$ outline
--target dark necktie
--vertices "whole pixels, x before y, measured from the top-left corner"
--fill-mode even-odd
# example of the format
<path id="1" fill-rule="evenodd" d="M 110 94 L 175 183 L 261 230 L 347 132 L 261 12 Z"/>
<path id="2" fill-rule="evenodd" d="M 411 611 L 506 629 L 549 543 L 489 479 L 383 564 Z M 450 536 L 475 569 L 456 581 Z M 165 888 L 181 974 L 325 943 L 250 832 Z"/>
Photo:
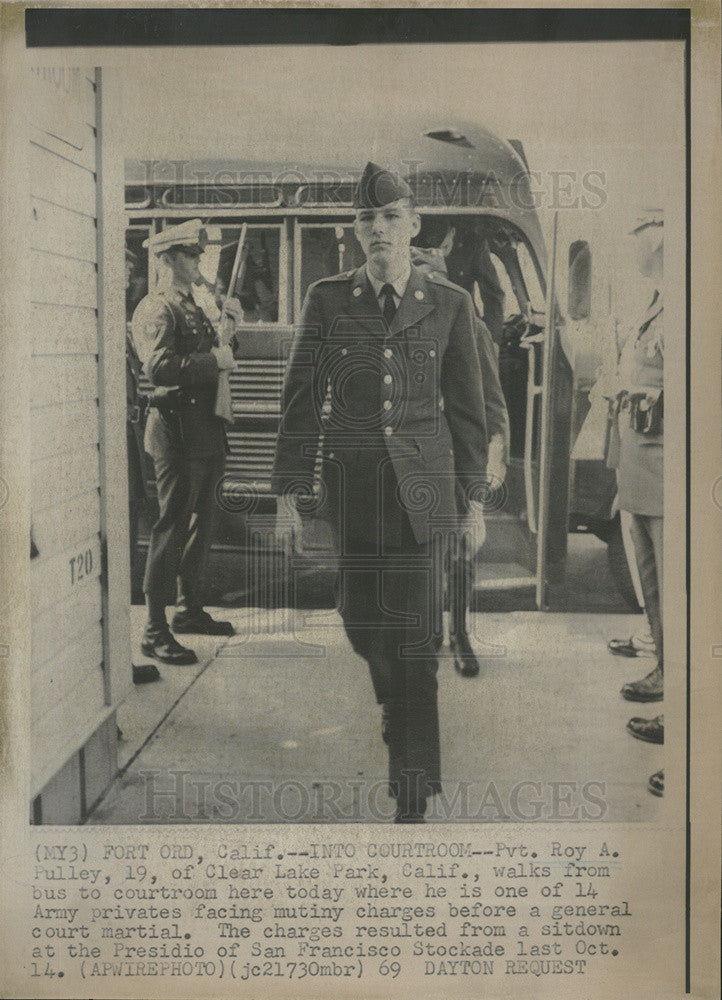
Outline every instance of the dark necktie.
<path id="1" fill-rule="evenodd" d="M 393 287 L 390 283 L 385 283 L 381 290 L 381 297 L 383 302 L 382 311 L 387 327 L 391 324 L 397 309 L 395 301 L 395 295 Z"/>

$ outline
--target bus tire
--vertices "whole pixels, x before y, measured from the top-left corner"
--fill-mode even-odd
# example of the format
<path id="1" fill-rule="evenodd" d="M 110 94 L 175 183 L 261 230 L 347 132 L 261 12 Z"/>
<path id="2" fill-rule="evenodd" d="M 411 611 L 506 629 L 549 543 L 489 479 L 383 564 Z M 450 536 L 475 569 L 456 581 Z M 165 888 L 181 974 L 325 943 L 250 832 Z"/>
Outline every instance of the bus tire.
<path id="1" fill-rule="evenodd" d="M 631 611 L 641 612 L 628 566 L 621 529 L 621 522 L 617 515 L 607 538 L 607 554 L 610 571 L 618 591 Z"/>

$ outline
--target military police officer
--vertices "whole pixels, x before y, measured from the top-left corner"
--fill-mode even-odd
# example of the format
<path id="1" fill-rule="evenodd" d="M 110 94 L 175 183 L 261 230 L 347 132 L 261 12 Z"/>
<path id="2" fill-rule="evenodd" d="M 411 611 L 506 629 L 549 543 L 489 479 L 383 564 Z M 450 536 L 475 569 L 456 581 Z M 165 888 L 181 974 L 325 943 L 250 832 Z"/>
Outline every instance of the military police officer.
<path id="1" fill-rule="evenodd" d="M 235 361 L 228 343 L 241 316 L 239 302 L 229 298 L 224 305 L 219 334 L 221 343 L 208 319 L 191 297 L 192 284 L 200 282 L 199 259 L 207 243 L 207 233 L 198 220 L 167 228 L 144 243 L 156 257 L 160 271 L 158 288 L 138 304 L 132 322 L 133 337 L 145 372 L 153 387 L 143 443 L 154 464 L 159 510 L 159 516 L 151 531 L 144 581 L 148 617 L 141 646 L 144 653 L 168 664 L 196 663 L 195 652 L 180 644 L 172 635 L 166 617 L 166 605 L 177 605 L 171 628 L 181 634 L 231 635 L 231 623 L 215 621 L 203 608 L 203 576 L 209 548 L 217 486 L 224 470 L 226 441 L 223 416 L 216 415 L 216 398 L 220 372 L 232 370 Z"/>
<path id="2" fill-rule="evenodd" d="M 377 701 L 382 705 L 382 735 L 389 749 L 390 789 L 395 796 L 397 822 L 423 822 L 428 797 L 439 791 L 441 778 L 437 699 L 437 654 L 440 637 L 434 627 L 439 596 L 437 559 L 439 535 L 457 527 L 456 489 L 464 495 L 464 528 L 471 532 L 478 521 L 487 455 L 482 379 L 474 339 L 473 307 L 469 294 L 441 277 L 431 279 L 410 264 L 410 242 L 421 226 L 409 186 L 400 176 L 369 162 L 357 187 L 355 233 L 367 260 L 359 269 L 317 282 L 309 289 L 289 360 L 283 392 L 283 411 L 272 480 L 274 489 L 287 497 L 312 496 L 319 439 L 324 434 L 319 503 L 334 532 L 339 561 L 337 601 L 351 645 L 368 663 Z"/>
<path id="3" fill-rule="evenodd" d="M 663 632 L 662 609 L 663 577 L 663 431 L 664 307 L 662 289 L 663 263 L 663 215 L 661 210 L 646 210 L 639 217 L 633 229 L 638 268 L 652 288 L 650 301 L 639 323 L 632 332 L 622 353 L 620 369 L 623 385 L 619 398 L 618 500 L 620 509 L 632 513 L 631 531 L 644 599 L 658 663 L 643 679 L 624 684 L 621 693 L 625 699 L 637 702 L 660 702 L 663 698 Z M 660 715 L 652 719 L 631 718 L 627 728 L 632 735 L 647 742 L 663 743 L 664 717 Z M 662 796 L 664 787 L 663 771 L 650 777 L 649 790 Z"/>

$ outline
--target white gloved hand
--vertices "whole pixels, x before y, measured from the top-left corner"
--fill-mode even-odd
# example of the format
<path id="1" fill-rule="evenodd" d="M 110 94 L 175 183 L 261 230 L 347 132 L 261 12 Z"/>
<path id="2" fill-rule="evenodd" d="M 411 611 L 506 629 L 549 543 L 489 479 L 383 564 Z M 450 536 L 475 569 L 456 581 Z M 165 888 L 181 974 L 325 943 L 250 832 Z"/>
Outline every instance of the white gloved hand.
<path id="1" fill-rule="evenodd" d="M 277 545 L 285 552 L 290 553 L 300 545 L 302 530 L 302 522 L 293 497 L 281 496 L 278 500 L 275 527 L 275 537 Z"/>
<path id="2" fill-rule="evenodd" d="M 216 359 L 219 370 L 224 371 L 229 371 L 235 369 L 235 360 L 230 346 L 224 345 L 225 346 L 211 348 L 211 352 Z"/>
<path id="3" fill-rule="evenodd" d="M 486 536 L 486 532 L 483 509 L 483 504 L 472 500 L 469 504 L 469 508 L 461 523 L 460 529 L 461 535 L 467 540 L 467 550 L 469 555 L 472 559 L 483 546 Z"/>
<path id="4" fill-rule="evenodd" d="M 219 340 L 222 346 L 228 345 L 235 334 L 242 321 L 243 313 L 242 306 L 237 298 L 228 296 L 223 303 L 219 325 Z"/>
<path id="5" fill-rule="evenodd" d="M 489 442 L 488 457 L 486 471 L 487 480 L 489 485 L 492 489 L 498 489 L 503 483 L 505 479 L 507 466 L 504 461 L 504 443 L 501 434 L 494 434 Z"/>

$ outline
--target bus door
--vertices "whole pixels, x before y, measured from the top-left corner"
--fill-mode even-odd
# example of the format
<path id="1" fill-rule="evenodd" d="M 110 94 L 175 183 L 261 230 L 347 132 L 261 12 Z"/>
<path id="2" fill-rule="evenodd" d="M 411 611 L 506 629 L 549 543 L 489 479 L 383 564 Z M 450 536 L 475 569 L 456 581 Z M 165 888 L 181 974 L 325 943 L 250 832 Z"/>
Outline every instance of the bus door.
<path id="1" fill-rule="evenodd" d="M 473 572 L 475 592 L 534 590 L 538 609 L 547 607 L 547 584 L 563 579 L 567 539 L 571 371 L 563 351 L 558 349 L 559 320 L 552 280 L 545 282 L 521 233 L 499 221 L 489 226 L 488 239 L 490 258 L 504 293 L 504 320 L 499 352 L 499 372 L 509 414 L 511 437 L 505 488 L 490 497 L 487 512 L 487 540 Z M 483 305 L 474 294 L 478 309 Z M 554 252 L 549 272 L 552 276 Z"/>
<path id="2" fill-rule="evenodd" d="M 573 373 L 560 343 L 561 316 L 557 301 L 556 272 L 558 213 L 555 213 L 546 294 L 545 322 L 540 382 L 532 388 L 540 400 L 539 481 L 535 511 L 536 547 L 536 602 L 538 610 L 548 610 L 550 586 L 563 582 L 566 561 L 569 511 L 571 433 L 573 398 Z"/>

